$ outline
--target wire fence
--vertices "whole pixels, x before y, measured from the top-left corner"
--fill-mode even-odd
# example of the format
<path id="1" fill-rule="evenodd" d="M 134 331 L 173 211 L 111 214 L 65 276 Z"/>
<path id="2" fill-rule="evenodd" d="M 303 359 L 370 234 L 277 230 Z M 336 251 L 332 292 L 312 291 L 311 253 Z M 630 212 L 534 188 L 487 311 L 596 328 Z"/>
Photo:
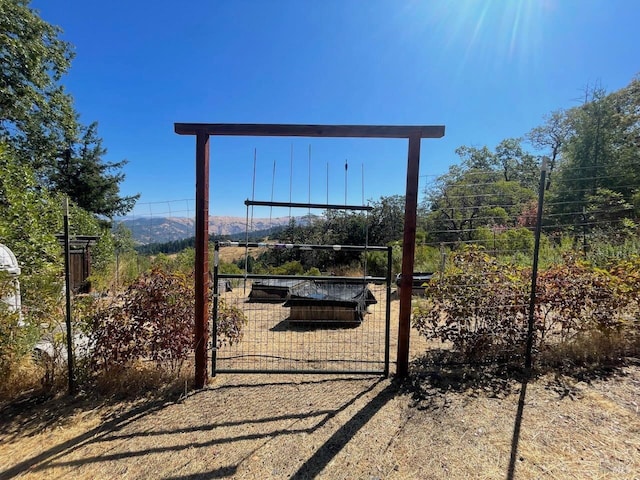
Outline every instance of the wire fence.
<path id="1" fill-rule="evenodd" d="M 531 365 L 531 348 L 539 352 L 552 345 L 591 341 L 599 335 L 605 335 L 609 343 L 622 331 L 636 337 L 639 313 L 636 276 L 640 251 L 640 230 L 638 226 L 638 194 L 640 186 L 629 174 L 595 174 L 592 166 L 581 168 L 565 168 L 535 183 L 511 178 L 496 170 L 462 169 L 448 176 L 432 177 L 427 185 L 421 225 L 425 232 L 417 247 L 415 270 L 434 272 L 433 280 L 422 286 L 427 300 L 418 301 L 414 313 L 414 326 L 429 339 L 441 341 L 468 360 L 526 358 L 527 365 Z M 598 349 L 605 351 L 602 338 L 597 346 L 581 347 L 583 358 Z M 544 197 L 538 223 L 538 205 L 542 192 Z M 539 249 L 535 246 L 537 231 L 539 235 Z"/>
<path id="2" fill-rule="evenodd" d="M 391 295 L 390 248 L 343 246 L 340 249 L 362 252 L 372 249 L 387 251 L 389 262 L 386 277 L 372 277 L 365 270 L 359 275 L 341 277 L 300 275 L 255 275 L 219 274 L 217 264 L 214 268 L 214 285 L 217 289 L 214 296 L 215 346 L 212 352 L 212 373 L 336 373 L 389 374 L 389 348 Z M 241 341 L 234 343 L 224 341 L 225 319 L 229 316 L 230 309 L 241 312 L 245 319 Z M 336 252 L 337 246 L 265 244 L 259 244 L 258 249 L 284 248 L 311 251 L 326 250 Z"/>
<path id="3" fill-rule="evenodd" d="M 477 245 L 493 256 L 505 260 L 517 260 L 524 265 L 532 263 L 533 241 L 536 213 L 537 192 L 531 189 L 527 191 L 512 191 L 517 182 L 497 182 L 495 170 L 468 172 L 463 179 L 443 185 L 440 177 L 429 177 L 426 181 L 422 226 L 426 234 L 420 245 L 437 249 L 440 255 L 444 256 L 466 245 Z M 570 192 L 557 191 L 547 185 L 542 217 L 541 261 L 546 265 L 561 261 L 563 253 L 570 251 L 583 254 L 583 259 L 602 264 L 612 259 L 626 257 L 638 252 L 638 205 L 634 206 L 629 196 L 619 192 L 640 191 L 639 182 L 631 182 L 622 175 L 590 175 L 591 167 L 567 169 L 571 175 L 565 182 L 571 181 L 588 187 L 572 188 Z M 488 177 L 491 181 L 477 181 Z"/>
<path id="4" fill-rule="evenodd" d="M 154 202 L 137 203 L 132 211 L 125 217 L 117 219 L 116 223 L 121 224 L 131 231 L 135 244 L 144 244 L 163 243 L 185 239 L 195 235 L 195 201 L 191 199 L 180 199 Z"/>
<path id="5" fill-rule="evenodd" d="M 427 338 L 441 340 L 450 347 L 487 353 L 487 342 L 498 352 L 513 354 L 508 345 L 522 345 L 532 313 L 536 315 L 536 334 L 568 338 L 570 332 L 564 326 L 571 324 L 574 332 L 589 318 L 605 318 L 603 307 L 611 304 L 597 296 L 610 287 L 600 286 L 597 269 L 614 272 L 617 264 L 640 254 L 638 195 L 640 186 L 633 175 L 622 173 L 594 174 L 592 166 L 553 171 L 544 181 L 545 194 L 540 225 L 539 266 L 544 285 L 538 285 L 538 295 L 546 304 L 532 309 L 530 305 L 540 179 L 509 177 L 497 170 L 461 170 L 454 175 L 420 177 L 424 187 L 419 218 L 414 271 L 422 280 L 414 284 L 414 292 L 421 296 L 414 300 L 414 327 Z M 378 303 L 368 305 L 365 319 L 354 328 L 311 327 L 291 317 L 293 310 L 299 316 L 303 310 L 280 302 L 258 301 L 259 291 L 269 287 L 269 278 L 249 278 L 244 274 L 224 272 L 219 278 L 230 281 L 233 290 L 221 292 L 219 297 L 247 314 L 248 321 L 243 342 L 218 350 L 218 370 L 273 371 L 315 370 L 320 371 L 354 371 L 378 368 L 384 344 L 379 335 L 389 297 L 383 285 L 372 281 L 368 287 Z M 169 235 L 185 238 L 167 219 L 177 219 L 193 235 L 193 201 L 188 199 L 140 204 L 126 220 L 140 243 L 171 241 Z M 440 304 L 431 303 L 432 315 L 420 312 L 426 294 L 432 299 L 449 298 Z M 630 319 L 638 305 L 614 311 L 609 316 Z M 326 286 L 300 274 L 301 288 L 314 285 L 326 294 Z M 559 312 L 563 303 L 577 310 L 567 324 Z M 446 331 L 447 322 L 457 314 L 456 335 Z M 558 287 L 565 279 L 581 283 L 573 290 Z M 573 266 L 577 260 L 589 266 L 589 275 Z M 235 266 L 248 261 L 245 255 L 234 255 Z M 438 280 L 446 276 L 448 291 L 440 290 Z M 244 232 L 248 220 L 240 218 L 236 229 Z M 462 330 L 474 332 L 471 337 L 461 340 L 458 334 Z M 394 250 L 393 265 L 399 264 L 397 245 Z M 581 304 L 575 296 L 586 297 Z M 376 333 L 365 333 L 370 326 Z"/>

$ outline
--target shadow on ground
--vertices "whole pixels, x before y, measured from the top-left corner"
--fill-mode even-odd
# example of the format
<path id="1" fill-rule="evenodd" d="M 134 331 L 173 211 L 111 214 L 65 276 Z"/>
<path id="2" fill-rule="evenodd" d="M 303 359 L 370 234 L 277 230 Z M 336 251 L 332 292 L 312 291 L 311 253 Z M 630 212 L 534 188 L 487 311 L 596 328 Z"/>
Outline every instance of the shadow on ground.
<path id="1" fill-rule="evenodd" d="M 576 399 L 578 394 L 576 383 L 583 382 L 588 384 L 596 380 L 608 380 L 626 375 L 623 368 L 630 361 L 620 358 L 604 363 L 579 363 L 565 362 L 552 365 L 544 365 L 527 372 L 522 362 L 469 362 L 454 351 L 433 349 L 412 363 L 410 377 L 402 384 L 402 391 L 411 396 L 414 408 L 421 410 L 436 411 L 450 406 L 455 397 L 473 397 L 480 396 L 503 398 L 518 391 L 518 401 L 511 441 L 510 456 L 506 478 L 512 480 L 515 476 L 523 418 L 527 397 L 527 389 L 529 384 L 544 377 L 544 388 L 557 394 L 559 399 Z"/>
<path id="2" fill-rule="evenodd" d="M 37 475 L 56 475 L 66 471 L 95 473 L 97 477 L 115 475 L 114 465 L 123 460 L 128 467 L 144 464 L 148 474 L 178 480 L 231 477 L 247 459 L 253 459 L 257 451 L 272 448 L 276 451 L 296 443 L 300 437 L 322 431 L 317 438 L 326 440 L 301 462 L 300 466 L 291 478 L 312 478 L 322 471 L 353 437 L 398 391 L 397 385 L 384 379 L 360 377 L 323 379 L 224 384 L 190 394 L 188 398 L 149 401 L 123 412 L 117 412 L 97 427 L 23 459 L 0 473 L 0 478 L 7 479 L 18 477 L 27 472 Z M 68 405 L 56 414 L 19 419 L 13 429 L 29 424 L 29 430 L 37 430 L 39 424 L 45 428 L 78 406 L 67 399 Z M 220 453 L 204 473 L 198 463 L 205 451 L 209 456 L 213 450 Z M 132 478 L 142 478 L 146 473 L 142 472 L 128 471 Z M 199 467 L 200 473 L 188 471 L 190 462 Z M 343 420 L 324 429 L 339 414 Z M 52 411 L 45 402 L 35 408 Z M 269 398 L 276 391 L 280 398 Z M 170 465 L 174 458 L 180 461 Z"/>
<path id="3" fill-rule="evenodd" d="M 502 397 L 518 391 L 527 378 L 523 363 L 515 361 L 501 362 L 490 361 L 484 362 L 468 362 L 460 355 L 450 350 L 433 349 L 412 362 L 410 376 L 402 385 L 403 392 L 411 395 L 414 407 L 423 410 L 439 409 L 448 405 L 447 395 L 462 393 L 472 396 Z M 624 359 L 613 359 L 609 362 L 593 364 L 567 362 L 560 364 L 536 367 L 531 374 L 531 381 L 544 376 L 547 383 L 545 388 L 555 391 L 561 398 L 574 396 L 576 392 L 573 386 L 576 382 L 589 383 L 596 380 L 606 380 L 625 375 L 623 368 L 628 362 Z"/>

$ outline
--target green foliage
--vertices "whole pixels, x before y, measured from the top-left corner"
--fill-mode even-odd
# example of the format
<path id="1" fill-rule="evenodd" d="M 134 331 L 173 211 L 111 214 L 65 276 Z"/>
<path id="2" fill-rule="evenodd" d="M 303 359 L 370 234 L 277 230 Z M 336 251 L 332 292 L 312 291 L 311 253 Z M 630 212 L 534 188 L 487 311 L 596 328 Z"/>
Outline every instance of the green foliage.
<path id="1" fill-rule="evenodd" d="M 135 242 L 133 238 L 131 230 L 126 227 L 124 223 L 120 222 L 113 227 L 112 232 L 113 244 L 114 248 L 117 253 L 135 252 Z"/>
<path id="2" fill-rule="evenodd" d="M 387 270 L 387 257 L 386 253 L 382 252 L 375 251 L 375 252 L 366 252 L 367 266 L 367 274 L 371 276 L 386 276 Z"/>
<path id="3" fill-rule="evenodd" d="M 367 275 L 383 277 L 387 275 L 387 253 L 378 251 L 372 252 L 366 252 L 367 264 Z M 401 272 L 402 247 L 398 244 L 394 244 L 392 247 L 392 277 Z"/>
<path id="4" fill-rule="evenodd" d="M 505 173 L 492 170 L 477 170 L 464 167 L 451 166 L 448 173 L 439 177 L 427 193 L 427 203 L 425 207 L 428 212 L 425 224 L 432 237 L 431 240 L 437 242 L 459 242 L 471 240 L 476 229 L 482 227 L 505 226 L 510 218 L 517 218 L 535 196 L 535 192 L 507 175 L 508 180 L 504 179 Z"/>
<path id="5" fill-rule="evenodd" d="M 404 216 L 405 200 L 404 196 L 398 195 L 392 196 L 383 196 L 379 200 L 372 203 L 373 210 L 368 214 L 370 227 L 369 234 L 369 244 L 376 245 L 387 245 L 402 238 L 404 229 Z"/>
<path id="6" fill-rule="evenodd" d="M 7 296 L 14 293 L 15 286 L 14 281 L 6 272 L 0 270 L 0 379 L 5 379 L 14 363 L 16 359 L 24 355 L 24 345 L 29 343 L 26 341 L 27 333 L 26 329 L 20 326 L 20 313 L 10 310 L 8 305 L 2 299 Z"/>
<path id="7" fill-rule="evenodd" d="M 82 127 L 81 137 L 76 145 L 66 150 L 61 161 L 56 162 L 50 169 L 48 177 L 52 189 L 66 194 L 76 204 L 86 210 L 95 214 L 111 218 L 117 215 L 123 215 L 130 211 L 140 195 L 121 197 L 119 193 L 119 184 L 125 179 L 121 169 L 126 165 L 126 161 L 114 162 L 104 162 L 102 158 L 108 152 L 102 145 L 102 140 L 97 134 L 97 123 L 93 122 L 89 127 Z"/>
<path id="8" fill-rule="evenodd" d="M 520 227 L 522 228 L 517 228 L 509 229 L 501 233 L 498 237 L 498 250 L 506 252 L 521 252 L 525 254 L 530 258 L 532 258 L 534 247 L 534 235 L 532 231 L 526 228 Z"/>
<path id="9" fill-rule="evenodd" d="M 599 87 L 585 91 L 585 103 L 566 112 L 566 120 L 570 127 L 570 131 L 561 149 L 562 160 L 550 192 L 553 205 L 553 213 L 559 225 L 578 223 L 584 219 L 574 213 L 586 210 L 591 219 L 590 223 L 597 226 L 609 221 L 616 221 L 623 217 L 638 217 L 633 210 L 633 196 L 637 191 L 640 184 L 640 171 L 637 167 L 640 160 L 640 153 L 637 142 L 640 135 L 639 111 L 640 103 L 640 82 L 637 77 L 626 87 L 610 94 Z"/>
<path id="10" fill-rule="evenodd" d="M 218 269 L 219 273 L 222 274 L 242 274 L 245 272 L 239 266 L 233 263 L 220 262 Z"/>
<path id="11" fill-rule="evenodd" d="M 256 273 L 256 259 L 251 255 L 247 255 L 246 259 L 243 257 L 237 260 L 235 264 L 237 265 L 240 270 L 245 271 L 245 261 L 246 263 L 246 267 L 247 273 Z"/>
<path id="12" fill-rule="evenodd" d="M 230 346 L 241 341 L 243 334 L 242 330 L 247 322 L 246 316 L 242 310 L 235 306 L 227 304 L 224 299 L 220 299 L 218 305 L 217 332 L 218 336 L 217 347 L 219 348 L 226 345 Z M 214 303 L 210 300 L 210 304 Z"/>
<path id="13" fill-rule="evenodd" d="M 439 249 L 431 246 L 417 245 L 415 251 L 414 270 L 422 272 L 434 272 L 440 270 L 442 261 L 442 255 Z"/>
<path id="14" fill-rule="evenodd" d="M 278 275 L 302 275 L 305 273 L 304 268 L 300 262 L 296 261 L 290 261 L 278 266 L 271 269 L 271 273 Z"/>
<path id="15" fill-rule="evenodd" d="M 587 257 L 590 263 L 596 266 L 603 268 L 609 267 L 611 264 L 629 259 L 640 254 L 640 238 L 637 227 L 635 230 L 636 234 L 628 237 L 621 241 L 617 239 L 611 241 L 607 238 L 595 238 L 589 242 Z"/>
<path id="16" fill-rule="evenodd" d="M 543 124 L 532 129 L 527 135 L 528 141 L 537 149 L 545 152 L 548 160 L 548 168 L 546 184 L 546 188 L 550 188 L 553 173 L 560 158 L 562 149 L 570 136 L 571 132 L 571 126 L 567 118 L 567 113 L 563 110 L 556 110 L 545 116 Z"/>
<path id="17" fill-rule="evenodd" d="M 59 82 L 70 66 L 72 57 L 72 46 L 60 39 L 61 29 L 42 20 L 36 11 L 30 8 L 28 0 L 3 0 L 0 4 L 0 56 L 3 60 L 0 81 L 0 142 L 8 144 L 21 163 L 28 164 L 35 171 L 39 186 L 68 195 L 74 203 L 94 214 L 110 217 L 128 212 L 139 196 L 119 197 L 119 185 L 125 177 L 120 170 L 127 162 L 107 163 L 101 159 L 106 153 L 97 134 L 97 122 L 85 127 L 80 124 L 70 96 Z"/>
<path id="18" fill-rule="evenodd" d="M 54 235 L 62 230 L 62 213 L 60 204 L 55 197 L 38 188 L 33 170 L 27 165 L 19 163 L 6 149 L 0 145 L 0 238 L 15 254 L 26 276 L 36 273 L 59 272 L 61 267 L 60 247 Z"/>
<path id="19" fill-rule="evenodd" d="M 42 20 L 34 9 L 30 9 L 28 0 L 3 0 L 0 4 L 0 56 L 3 60 L 0 84 L 0 141 L 6 141 L 20 152 L 20 157 L 31 162 L 37 170 L 48 160 L 54 159 L 59 149 L 73 133 L 76 123 L 76 115 L 73 109 L 71 98 L 58 83 L 69 68 L 73 54 L 71 44 L 60 40 L 61 29 Z"/>

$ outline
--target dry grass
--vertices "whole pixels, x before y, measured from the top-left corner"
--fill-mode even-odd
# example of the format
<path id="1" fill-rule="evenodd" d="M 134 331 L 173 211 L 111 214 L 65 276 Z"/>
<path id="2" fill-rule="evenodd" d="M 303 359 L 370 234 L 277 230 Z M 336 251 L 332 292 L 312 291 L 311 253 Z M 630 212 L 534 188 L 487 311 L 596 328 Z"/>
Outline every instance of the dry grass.
<path id="1" fill-rule="evenodd" d="M 42 365 L 37 365 L 33 358 L 29 356 L 25 356 L 17 360 L 12 362 L 2 374 L 2 381 L 0 384 L 0 406 L 3 403 L 15 398 L 20 394 L 32 392 L 42 387 L 42 380 L 45 374 L 45 369 Z"/>
<path id="2" fill-rule="evenodd" d="M 245 247 L 229 246 L 225 246 L 222 248 L 220 248 L 219 257 L 222 262 L 228 263 L 232 263 L 245 258 Z M 261 254 L 266 251 L 267 251 L 267 247 L 255 247 L 248 249 L 248 254 L 256 258 Z"/>
<path id="3" fill-rule="evenodd" d="M 115 368 L 109 371 L 98 374 L 92 384 L 94 391 L 102 397 L 122 399 L 136 399 L 151 393 L 154 397 L 171 396 L 177 393 L 186 392 L 192 387 L 193 371 L 193 362 L 188 362 L 177 372 L 159 368 L 152 362 L 137 361 L 134 365 L 124 368 Z"/>
<path id="4" fill-rule="evenodd" d="M 276 479 L 285 478 L 372 479 L 507 478 L 511 467 L 515 478 L 635 479 L 640 471 L 640 419 L 637 396 L 640 386 L 640 367 L 635 365 L 577 375 L 545 375 L 524 386 L 499 369 L 437 368 L 427 362 L 415 363 L 413 381 L 402 385 L 380 378 L 309 376 L 222 376 L 213 380 L 208 388 L 182 397 L 175 392 L 167 397 L 100 403 L 88 398 L 73 400 L 65 397 L 3 409 L 0 419 L 0 478 L 157 478 L 174 479 L 225 478 Z M 514 440 L 514 427 L 520 420 L 520 433 Z M 512 454 L 516 439 L 518 452 Z"/>

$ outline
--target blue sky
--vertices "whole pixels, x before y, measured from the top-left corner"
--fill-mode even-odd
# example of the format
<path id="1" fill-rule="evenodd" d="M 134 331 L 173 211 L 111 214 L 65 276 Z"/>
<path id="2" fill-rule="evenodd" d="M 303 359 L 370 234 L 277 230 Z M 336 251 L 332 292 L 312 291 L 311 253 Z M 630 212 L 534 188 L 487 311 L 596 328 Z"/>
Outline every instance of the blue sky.
<path id="1" fill-rule="evenodd" d="M 625 86 L 640 69 L 640 2 L 633 0 L 457 0 L 446 1 L 310 0 L 246 0 L 136 1 L 36 0 L 32 4 L 46 21 L 61 26 L 64 38 L 75 46 L 76 59 L 63 81 L 85 123 L 97 120 L 111 161 L 128 160 L 122 194 L 142 193 L 136 214 L 192 215 L 195 181 L 195 139 L 174 134 L 173 122 L 367 124 L 445 124 L 446 137 L 422 142 L 421 186 L 459 160 L 453 151 L 460 145 L 494 146 L 504 138 L 521 136 L 541 123 L 544 113 L 577 105 L 586 85 L 598 82 L 610 91 Z M 309 200 L 309 144 L 311 148 L 311 201 L 326 202 L 328 169 L 330 203 L 345 201 L 344 161 L 348 159 L 347 203 L 362 204 L 363 175 L 366 200 L 405 192 L 406 142 L 398 140 L 349 140 L 213 137 L 211 143 L 211 215 L 245 216 L 244 200 L 252 195 L 253 149 L 257 150 L 256 200 L 269 200 L 274 186 L 274 200 L 288 201 L 290 193 L 294 202 Z M 256 209 L 255 216 L 269 216 L 269 212 Z M 287 209 L 272 214 L 288 216 Z M 292 144 L 294 153 L 292 171 L 290 161 Z"/>

